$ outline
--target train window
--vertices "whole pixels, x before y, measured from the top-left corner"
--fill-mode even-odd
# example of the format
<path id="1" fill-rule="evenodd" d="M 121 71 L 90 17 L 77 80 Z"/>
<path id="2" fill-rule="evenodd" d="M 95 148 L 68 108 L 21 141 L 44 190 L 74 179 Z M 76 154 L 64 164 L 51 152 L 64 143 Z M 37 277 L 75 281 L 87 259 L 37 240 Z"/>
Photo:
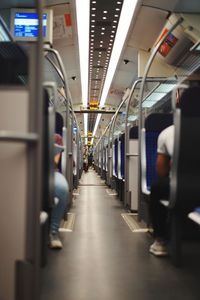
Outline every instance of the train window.
<path id="1" fill-rule="evenodd" d="M 11 40 L 11 37 L 9 36 L 9 32 L 2 18 L 1 17 L 0 15 L 0 42 L 7 42 Z"/>
<path id="2" fill-rule="evenodd" d="M 1 24 L 0 25 L 0 42 L 2 42 L 9 41 L 9 37 L 8 36 Z"/>

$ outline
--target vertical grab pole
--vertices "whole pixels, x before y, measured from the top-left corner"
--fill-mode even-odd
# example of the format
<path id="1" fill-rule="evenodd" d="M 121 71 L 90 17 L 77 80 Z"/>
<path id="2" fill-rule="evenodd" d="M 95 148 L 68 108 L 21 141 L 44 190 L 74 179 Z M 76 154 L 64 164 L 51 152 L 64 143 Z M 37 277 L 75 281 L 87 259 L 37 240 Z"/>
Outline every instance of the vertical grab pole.
<path id="1" fill-rule="evenodd" d="M 144 73 L 142 80 L 140 89 L 139 104 L 139 124 L 138 128 L 139 132 L 139 157 L 141 154 L 141 131 L 144 125 L 144 122 L 142 112 L 142 106 L 144 91 L 145 82 L 150 68 L 156 55 L 158 50 L 169 34 L 179 25 L 183 22 L 183 18 L 181 16 L 174 25 L 172 25 L 168 32 L 166 32 L 157 44 L 156 46 L 152 52 L 145 68 Z M 140 199 L 141 183 L 139 179 L 138 195 L 138 199 Z M 139 161 L 138 170 L 138 175 L 140 179 L 141 177 L 141 166 Z M 139 213 L 139 219 L 140 217 L 140 200 L 139 203 L 139 207 L 138 205 Z"/>
<path id="2" fill-rule="evenodd" d="M 37 0 L 35 8 L 38 16 L 39 24 L 38 37 L 36 43 L 30 47 L 29 80 L 29 84 L 30 102 L 28 114 L 29 114 L 29 131 L 38 134 L 39 139 L 35 146 L 28 147 L 28 181 L 27 204 L 27 217 L 26 240 L 26 248 L 25 250 L 27 263 L 26 266 L 31 265 L 30 269 L 30 273 L 26 273 L 25 266 L 24 267 L 24 274 L 22 275 L 24 278 L 24 292 L 18 289 L 16 296 L 16 300 L 24 300 L 28 299 L 32 300 L 39 299 L 40 289 L 40 215 L 42 199 L 43 178 L 42 177 L 42 161 L 43 139 L 43 85 L 42 87 L 43 79 L 43 33 L 42 35 L 43 28 L 42 24 L 43 14 L 43 0 Z"/>
<path id="3" fill-rule="evenodd" d="M 110 176 L 112 168 L 112 144 L 111 140 L 112 124 L 112 119 L 111 121 L 109 130 L 108 139 L 108 160 L 107 165 L 108 163 L 107 167 L 108 171 L 107 178 L 107 183 L 110 188 L 111 183 L 111 179 Z"/>
<path id="4" fill-rule="evenodd" d="M 37 159 L 36 180 L 36 199 L 32 198 L 33 204 L 35 201 L 35 215 L 33 220 L 35 229 L 35 241 L 34 258 L 35 262 L 34 267 L 34 277 L 33 275 L 34 284 L 32 294 L 32 298 L 36 300 L 39 296 L 40 290 L 40 232 L 40 226 L 39 217 L 41 209 L 42 195 L 42 186 L 43 184 L 41 176 L 42 172 L 42 158 L 43 138 L 42 140 L 43 134 L 43 85 L 42 87 L 43 79 L 43 0 L 36 0 L 36 6 L 38 15 L 39 23 L 39 31 L 36 47 L 36 62 L 35 85 L 35 93 L 36 101 L 35 105 L 36 113 L 35 118 L 36 122 L 35 126 L 37 126 L 36 130 L 40 137 L 39 142 L 37 149 L 37 153 L 38 161 Z"/>
<path id="5" fill-rule="evenodd" d="M 139 79 L 135 81 L 132 86 L 128 100 L 128 102 L 126 107 L 126 111 L 125 128 L 125 186 L 124 190 L 125 196 L 124 194 L 125 204 L 126 208 L 128 205 L 128 198 L 127 200 L 128 191 L 129 173 L 129 156 L 127 156 L 127 154 L 129 151 L 129 145 L 128 147 L 129 140 L 127 124 L 128 124 L 128 114 L 132 97 L 133 94 L 138 84 L 141 83 L 142 79 Z"/>

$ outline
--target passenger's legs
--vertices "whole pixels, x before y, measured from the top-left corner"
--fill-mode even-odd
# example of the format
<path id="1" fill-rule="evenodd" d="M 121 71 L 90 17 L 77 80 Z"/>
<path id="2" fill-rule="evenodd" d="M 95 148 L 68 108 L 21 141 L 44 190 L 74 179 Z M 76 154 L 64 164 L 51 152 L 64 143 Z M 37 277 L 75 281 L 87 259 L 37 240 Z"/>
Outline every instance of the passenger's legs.
<path id="1" fill-rule="evenodd" d="M 50 229 L 50 246 L 52 246 L 52 248 L 62 248 L 62 246 L 61 242 L 58 242 L 58 233 L 60 222 L 64 215 L 65 209 L 67 205 L 69 188 L 67 182 L 65 178 L 61 173 L 57 172 L 55 172 L 55 180 L 54 197 L 58 199 L 58 203 L 53 207 L 51 216 Z M 56 239 L 57 243 L 51 242 Z"/>
<path id="2" fill-rule="evenodd" d="M 169 195 L 169 178 L 160 178 L 157 182 L 153 184 L 151 188 L 150 203 L 149 205 L 151 218 L 152 222 L 152 225 L 154 232 L 155 243 L 150 247 L 150 252 L 157 255 L 163 255 L 167 254 L 167 253 L 164 242 L 166 240 L 167 236 L 166 224 L 167 218 L 167 210 L 160 202 L 160 200 L 164 199 L 168 199 Z M 158 250 L 157 253 L 159 254 L 156 254 L 156 249 Z"/>

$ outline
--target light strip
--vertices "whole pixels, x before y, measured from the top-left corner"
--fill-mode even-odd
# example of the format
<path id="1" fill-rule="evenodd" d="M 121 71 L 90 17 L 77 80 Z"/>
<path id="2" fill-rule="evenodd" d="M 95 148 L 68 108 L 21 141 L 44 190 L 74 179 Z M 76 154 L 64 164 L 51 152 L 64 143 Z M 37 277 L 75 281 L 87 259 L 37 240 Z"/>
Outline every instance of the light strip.
<path id="1" fill-rule="evenodd" d="M 104 106 L 109 90 L 111 84 L 114 76 L 119 59 L 121 55 L 122 50 L 124 46 L 124 43 L 126 39 L 132 19 L 138 0 L 124 0 L 120 17 L 118 26 L 114 43 L 110 61 L 108 70 L 103 90 L 100 102 L 100 107 Z"/>
<path id="2" fill-rule="evenodd" d="M 78 36 L 79 52 L 80 66 L 81 80 L 82 98 L 82 102 L 84 107 L 87 107 L 88 99 L 88 80 L 89 72 L 88 74 L 89 48 L 89 22 L 90 18 L 89 14 L 90 8 L 90 1 L 88 0 L 82 1 L 84 0 L 76 0 L 76 12 L 77 24 Z M 86 137 L 88 133 L 88 114 L 84 114 L 84 133 Z M 85 139 L 85 144 L 89 143 L 87 138 L 85 138 Z"/>
<path id="3" fill-rule="evenodd" d="M 110 61 L 107 74 L 106 76 L 99 107 L 103 107 L 106 101 L 107 96 L 114 76 L 119 59 L 121 55 L 121 54 L 129 29 L 135 10 L 138 0 L 124 0 L 120 17 L 118 26 L 114 43 Z M 95 135 L 99 122 L 101 117 L 97 117 L 95 125 L 95 130 L 93 132 L 93 136 Z"/>
<path id="4" fill-rule="evenodd" d="M 96 121 L 93 132 L 92 136 L 94 137 L 96 133 L 99 123 L 99 122 L 101 118 L 102 114 L 98 114 L 96 120 Z M 93 142 L 94 138 L 91 139 L 91 144 L 93 144 Z"/>
<path id="5" fill-rule="evenodd" d="M 77 20 L 78 38 L 79 50 L 80 68 L 81 78 L 82 98 L 83 106 L 87 106 L 88 98 L 88 71 L 89 49 L 89 22 L 90 18 L 89 14 L 90 8 L 90 1 L 88 0 L 76 0 L 76 14 Z"/>
<path id="6" fill-rule="evenodd" d="M 88 113 L 84 113 L 83 116 L 84 114 L 84 136 L 87 137 L 88 131 Z M 88 142 L 88 138 L 85 138 L 85 144 L 89 143 Z"/>

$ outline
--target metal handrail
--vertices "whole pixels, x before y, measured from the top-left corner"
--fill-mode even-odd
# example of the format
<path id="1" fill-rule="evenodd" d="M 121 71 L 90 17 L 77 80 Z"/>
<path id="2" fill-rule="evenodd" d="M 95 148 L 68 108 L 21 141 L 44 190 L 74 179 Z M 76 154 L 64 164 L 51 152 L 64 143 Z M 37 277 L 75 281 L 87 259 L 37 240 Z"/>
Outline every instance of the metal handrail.
<path id="1" fill-rule="evenodd" d="M 0 141 L 5 142 L 25 142 L 29 143 L 33 142 L 37 142 L 39 138 L 38 134 L 34 133 L 28 133 L 18 132 L 3 130 L 1 130 L 0 133 Z"/>

